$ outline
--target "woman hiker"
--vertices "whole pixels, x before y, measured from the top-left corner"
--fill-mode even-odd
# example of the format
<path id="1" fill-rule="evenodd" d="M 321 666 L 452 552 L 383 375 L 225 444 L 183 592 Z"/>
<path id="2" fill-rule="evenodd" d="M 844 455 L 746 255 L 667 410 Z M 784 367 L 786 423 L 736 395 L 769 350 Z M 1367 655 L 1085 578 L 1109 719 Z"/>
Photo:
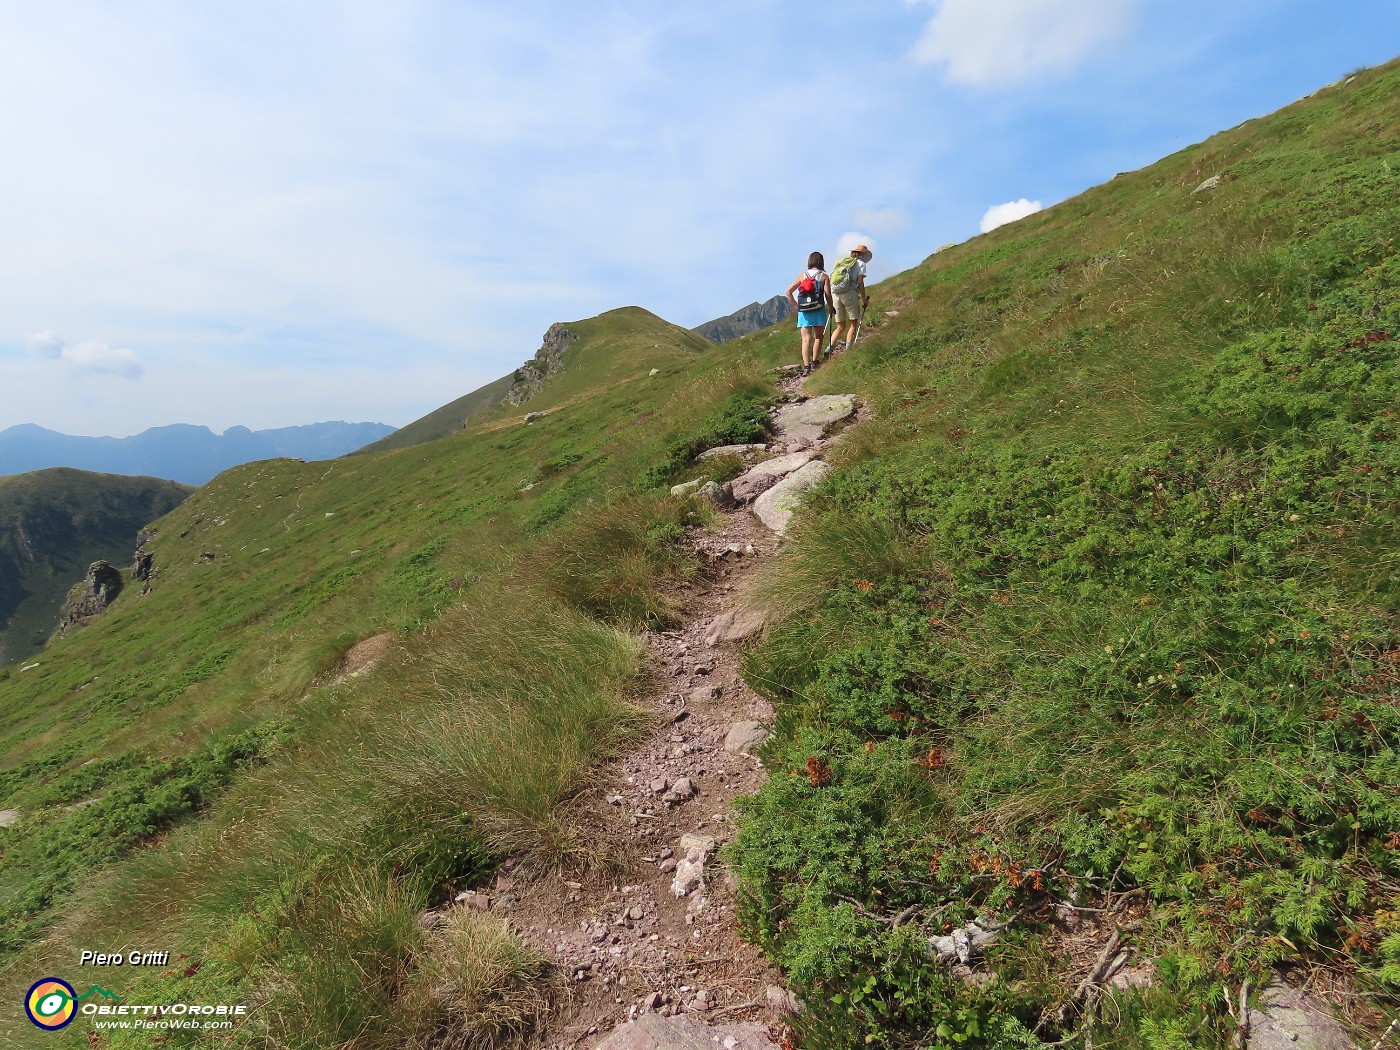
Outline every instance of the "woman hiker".
<path id="1" fill-rule="evenodd" d="M 828 308 L 832 300 L 829 276 L 824 271 L 824 258 L 821 252 L 812 252 L 809 256 L 807 268 L 787 289 L 787 297 L 797 312 L 803 364 L 800 375 L 808 375 L 820 361 L 825 329 L 828 317 Z"/>

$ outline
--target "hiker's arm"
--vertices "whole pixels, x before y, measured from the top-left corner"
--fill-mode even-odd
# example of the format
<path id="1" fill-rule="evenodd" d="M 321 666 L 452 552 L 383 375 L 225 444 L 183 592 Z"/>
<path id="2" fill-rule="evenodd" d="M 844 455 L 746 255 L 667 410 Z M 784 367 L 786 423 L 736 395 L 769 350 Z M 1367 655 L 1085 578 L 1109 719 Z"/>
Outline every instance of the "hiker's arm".
<path id="1" fill-rule="evenodd" d="M 797 307 L 797 303 L 793 293 L 797 288 L 801 281 L 800 275 L 789 287 L 786 292 L 787 297 L 794 309 Z"/>
<path id="2" fill-rule="evenodd" d="M 824 274 L 823 277 L 823 283 L 825 302 L 828 307 L 834 308 L 834 297 L 832 292 L 830 280 L 829 276 Z"/>

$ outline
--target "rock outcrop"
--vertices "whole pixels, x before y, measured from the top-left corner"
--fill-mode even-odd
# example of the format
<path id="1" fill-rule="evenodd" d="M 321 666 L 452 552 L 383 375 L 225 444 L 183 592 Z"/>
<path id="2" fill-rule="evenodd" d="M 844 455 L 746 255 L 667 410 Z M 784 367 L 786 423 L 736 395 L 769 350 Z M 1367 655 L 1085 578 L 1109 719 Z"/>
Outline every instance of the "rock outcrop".
<path id="1" fill-rule="evenodd" d="M 527 361 L 516 370 L 511 387 L 504 400 L 513 405 L 520 405 L 537 394 L 546 380 L 564 369 L 566 352 L 578 336 L 562 323 L 554 323 L 545 334 L 542 345 L 531 360 Z"/>
<path id="2" fill-rule="evenodd" d="M 60 634 L 66 634 L 69 628 L 102 613 L 123 589 L 121 573 L 105 561 L 98 560 L 90 565 L 85 579 L 70 590 L 68 597 L 61 610 L 59 628 Z"/>

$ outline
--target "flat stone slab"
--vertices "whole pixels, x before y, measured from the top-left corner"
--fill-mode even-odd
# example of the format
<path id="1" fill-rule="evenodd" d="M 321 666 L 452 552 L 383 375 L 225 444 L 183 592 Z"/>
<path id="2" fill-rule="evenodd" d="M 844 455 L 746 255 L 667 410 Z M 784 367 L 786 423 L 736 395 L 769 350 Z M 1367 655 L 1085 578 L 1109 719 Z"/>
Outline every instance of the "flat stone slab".
<path id="1" fill-rule="evenodd" d="M 778 414 L 776 424 L 781 428 L 785 425 L 816 425 L 825 427 L 848 418 L 856 411 L 852 395 L 821 395 L 796 404 L 785 406 Z"/>
<path id="2" fill-rule="evenodd" d="M 849 395 L 822 395 L 781 409 L 774 420 L 778 441 L 805 447 L 811 447 L 819 443 L 830 426 L 847 419 L 855 413 L 854 399 Z"/>
<path id="3" fill-rule="evenodd" d="M 1260 998 L 1260 1007 L 1249 1009 L 1250 1029 L 1248 1044 L 1250 1050 L 1356 1050 L 1356 1045 L 1332 1016 L 1326 1004 L 1317 997 L 1288 983 L 1276 979 L 1266 986 Z"/>
<path id="4" fill-rule="evenodd" d="M 21 815 L 19 810 L 7 809 L 5 810 L 0 810 L 0 828 L 6 828 L 14 826 L 19 823 Z"/>
<path id="5" fill-rule="evenodd" d="M 763 493 L 755 502 L 752 508 L 754 514 L 770 529 L 780 535 L 784 535 L 793 514 L 801 504 L 806 493 L 826 477 L 830 470 L 829 464 L 815 459 L 788 476 Z"/>
<path id="6" fill-rule="evenodd" d="M 709 1026 L 683 1015 L 669 1017 L 654 1013 L 648 1013 L 616 1029 L 595 1046 L 595 1050 L 778 1050 L 763 1026 L 752 1024 Z"/>
<path id="7" fill-rule="evenodd" d="M 702 460 L 727 456 L 738 456 L 748 459 L 766 452 L 767 446 L 763 444 L 738 444 L 715 447 L 700 453 L 697 459 Z"/>
<path id="8" fill-rule="evenodd" d="M 785 476 L 799 469 L 811 461 L 816 454 L 811 451 L 800 451 L 761 462 L 731 482 L 731 490 L 736 500 L 744 502 L 754 499 Z"/>

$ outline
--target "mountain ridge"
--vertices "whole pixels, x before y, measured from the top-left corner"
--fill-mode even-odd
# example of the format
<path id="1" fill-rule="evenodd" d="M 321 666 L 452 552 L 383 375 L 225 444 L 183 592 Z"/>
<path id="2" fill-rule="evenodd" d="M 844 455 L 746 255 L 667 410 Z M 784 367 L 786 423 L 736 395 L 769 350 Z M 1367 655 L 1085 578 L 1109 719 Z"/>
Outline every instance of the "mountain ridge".
<path id="1" fill-rule="evenodd" d="M 244 462 L 281 456 L 308 459 L 330 459 L 352 451 L 393 431 L 387 424 L 328 422 L 254 431 L 242 426 L 232 426 L 219 435 L 204 425 L 176 423 L 155 427 L 125 438 L 68 435 L 33 424 L 18 424 L 0 431 L 0 476 L 13 476 L 56 466 L 132 476 L 160 477 L 186 484 L 202 484 L 221 471 Z"/>
<path id="2" fill-rule="evenodd" d="M 776 295 L 762 303 L 756 301 L 730 314 L 709 321 L 691 330 L 718 345 L 782 322 L 792 315 L 793 308 L 785 295 Z"/>

